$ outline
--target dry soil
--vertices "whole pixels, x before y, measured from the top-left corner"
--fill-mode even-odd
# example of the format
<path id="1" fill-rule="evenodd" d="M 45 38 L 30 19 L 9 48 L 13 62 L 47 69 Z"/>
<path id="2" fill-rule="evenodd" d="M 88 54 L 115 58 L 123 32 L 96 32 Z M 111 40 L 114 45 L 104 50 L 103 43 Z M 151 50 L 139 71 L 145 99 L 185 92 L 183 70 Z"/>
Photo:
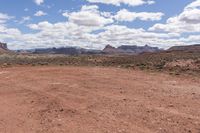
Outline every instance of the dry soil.
<path id="1" fill-rule="evenodd" d="M 47 67 L 17 67 L 0 69 L 0 133 L 200 133 L 200 80 L 196 78 L 171 76 L 167 74 L 159 73 L 153 73 L 142 71 L 114 68 L 88 67 Z"/>

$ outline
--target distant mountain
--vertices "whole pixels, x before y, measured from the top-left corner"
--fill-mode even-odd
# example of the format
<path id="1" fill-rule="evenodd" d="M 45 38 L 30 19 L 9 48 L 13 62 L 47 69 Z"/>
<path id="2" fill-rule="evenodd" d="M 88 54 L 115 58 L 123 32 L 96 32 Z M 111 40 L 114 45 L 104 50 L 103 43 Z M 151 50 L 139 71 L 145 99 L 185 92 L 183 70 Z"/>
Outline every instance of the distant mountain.
<path id="1" fill-rule="evenodd" d="M 131 45 L 122 45 L 118 47 L 117 48 L 110 45 L 106 45 L 104 49 L 102 50 L 87 49 L 76 47 L 70 47 L 52 48 L 44 48 L 36 49 L 22 50 L 24 49 L 13 51 L 9 50 L 6 43 L 1 43 L 0 41 L 0 54 L 5 53 L 12 53 L 29 54 L 55 54 L 74 55 L 83 55 L 81 54 L 90 55 L 100 54 L 119 55 L 137 55 L 143 53 L 149 53 L 165 51 L 166 52 L 174 51 L 195 52 L 200 52 L 200 44 L 191 45 L 181 46 L 174 46 L 168 49 L 169 50 L 164 50 L 157 47 L 152 47 L 147 45 L 143 46 Z"/>
<path id="2" fill-rule="evenodd" d="M 157 52 L 162 50 L 156 47 L 151 47 L 147 45 L 143 46 L 134 46 L 136 45 L 131 46 L 127 45 L 123 45 L 117 48 L 114 47 L 110 45 L 108 45 L 102 50 L 86 49 L 75 47 L 71 47 L 53 48 L 46 48 L 26 50 L 19 50 L 16 52 L 20 53 L 24 53 L 41 54 L 58 54 L 73 55 L 90 54 L 88 55 L 99 54 L 116 54 L 114 55 L 121 54 L 128 54 L 135 55 L 146 52 Z"/>
<path id="3" fill-rule="evenodd" d="M 195 45 L 181 46 L 174 46 L 168 49 L 168 51 L 200 51 L 200 44 L 195 44 Z"/>
<path id="4" fill-rule="evenodd" d="M 147 45 L 143 46 L 137 46 L 135 45 L 131 46 L 127 45 L 123 45 L 119 47 L 118 48 L 118 49 L 122 49 L 123 50 L 127 53 L 131 53 L 138 54 L 148 52 L 157 52 L 162 50 L 157 47 L 152 47 Z"/>
<path id="5" fill-rule="evenodd" d="M 0 54 L 12 52 L 7 48 L 7 44 L 5 43 L 1 43 L 0 41 Z"/>
<path id="6" fill-rule="evenodd" d="M 132 46 L 128 45 L 124 45 L 120 46 L 117 48 L 110 46 L 112 45 L 107 45 L 102 51 L 102 53 L 107 54 L 132 54 L 136 55 L 141 53 L 150 52 L 157 52 L 162 50 L 157 47 L 151 47 L 147 45 L 143 46 L 139 46 L 133 45 Z"/>
<path id="7" fill-rule="evenodd" d="M 32 53 L 37 54 L 64 54 L 75 55 L 80 53 L 80 51 L 78 49 L 70 47 L 71 48 L 53 48 L 39 49 L 34 49 L 36 50 Z"/>
<path id="8" fill-rule="evenodd" d="M 99 50 L 85 49 L 81 48 L 71 47 L 64 47 L 62 48 L 50 48 L 40 49 L 36 49 L 31 53 L 36 54 L 58 54 L 73 55 L 88 54 L 99 54 L 102 52 Z"/>
<path id="9" fill-rule="evenodd" d="M 103 54 L 115 54 L 124 53 L 124 51 L 120 49 L 114 47 L 110 45 L 106 45 L 104 49 L 102 51 Z"/>

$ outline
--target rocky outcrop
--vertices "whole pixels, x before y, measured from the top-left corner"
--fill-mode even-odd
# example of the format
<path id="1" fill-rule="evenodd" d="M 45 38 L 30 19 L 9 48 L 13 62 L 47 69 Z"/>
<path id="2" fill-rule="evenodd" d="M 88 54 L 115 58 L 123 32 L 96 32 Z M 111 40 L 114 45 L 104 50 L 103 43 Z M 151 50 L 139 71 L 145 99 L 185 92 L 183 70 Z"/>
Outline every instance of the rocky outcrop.
<path id="1" fill-rule="evenodd" d="M 200 51 L 200 44 L 197 44 L 195 45 L 181 46 L 174 46 L 168 49 L 168 51 Z"/>
<path id="2" fill-rule="evenodd" d="M 7 46 L 7 43 L 4 43 L 0 42 L 0 54 L 10 54 L 15 52 L 10 50 L 9 50 Z"/>
<path id="3" fill-rule="evenodd" d="M 12 53 L 7 47 L 7 44 L 5 43 L 1 43 L 0 41 L 0 54 L 4 54 L 7 53 L 5 54 Z"/>
<path id="4" fill-rule="evenodd" d="M 114 54 L 123 53 L 124 51 L 114 47 L 110 45 L 106 45 L 104 49 L 102 51 L 103 54 Z"/>
<path id="5" fill-rule="evenodd" d="M 125 54 L 135 55 L 147 52 L 155 52 L 160 51 L 160 49 L 156 47 L 151 47 L 147 45 L 143 46 L 134 46 L 136 45 L 131 46 L 127 45 L 123 45 L 117 48 L 114 47 L 110 45 L 106 45 L 104 49 L 102 50 L 87 49 L 75 47 L 71 47 L 53 48 L 48 48 L 40 49 L 30 50 L 26 52 L 26 53 L 41 54 L 57 54 L 74 55 L 79 55 L 84 54 L 88 55 L 103 54 L 112 54 L 116 55 L 120 54 L 124 55 Z M 18 51 L 18 53 L 25 53 L 24 51 Z"/>
<path id="6" fill-rule="evenodd" d="M 39 49 L 35 49 L 34 52 L 31 53 L 38 54 L 60 54 L 71 55 L 75 55 L 88 54 L 92 55 L 93 54 L 99 54 L 102 52 L 99 50 L 85 49 L 81 48 L 71 47 L 65 47 L 61 48 L 53 48 Z"/>
<path id="7" fill-rule="evenodd" d="M 136 55 L 141 53 L 150 52 L 155 52 L 162 51 L 157 47 L 151 47 L 147 45 L 143 46 L 139 46 L 133 45 L 132 46 L 128 45 L 124 45 L 120 46 L 117 48 L 114 47 L 110 45 L 107 45 L 103 50 L 102 52 L 106 54 L 130 54 L 134 55 L 132 54 Z"/>
<path id="8" fill-rule="evenodd" d="M 78 49 L 71 47 L 67 48 L 53 48 L 41 49 L 37 49 L 33 52 L 36 54 L 59 54 L 74 55 L 78 55 L 80 52 Z"/>
<path id="9" fill-rule="evenodd" d="M 143 46 L 139 46 L 133 45 L 131 46 L 127 45 L 123 45 L 117 48 L 120 49 L 124 51 L 126 53 L 130 53 L 137 54 L 149 52 L 157 52 L 162 50 L 157 47 L 152 47 L 147 45 Z"/>
<path id="10" fill-rule="evenodd" d="M 7 45 L 6 43 L 1 43 L 0 41 L 0 49 L 4 50 L 8 50 Z"/>

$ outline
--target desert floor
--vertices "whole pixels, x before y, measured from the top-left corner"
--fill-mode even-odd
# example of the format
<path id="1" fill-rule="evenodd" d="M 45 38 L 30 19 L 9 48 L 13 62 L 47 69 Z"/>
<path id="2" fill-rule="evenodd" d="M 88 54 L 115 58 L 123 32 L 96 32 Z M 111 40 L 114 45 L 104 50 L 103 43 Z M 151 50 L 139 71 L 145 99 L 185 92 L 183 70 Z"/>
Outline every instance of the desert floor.
<path id="1" fill-rule="evenodd" d="M 0 69 L 0 133 L 200 133 L 200 79 L 186 76 L 171 76 L 167 74 L 134 70 L 116 68 L 88 67 L 55 67 L 45 66 L 43 67 L 16 67 Z"/>

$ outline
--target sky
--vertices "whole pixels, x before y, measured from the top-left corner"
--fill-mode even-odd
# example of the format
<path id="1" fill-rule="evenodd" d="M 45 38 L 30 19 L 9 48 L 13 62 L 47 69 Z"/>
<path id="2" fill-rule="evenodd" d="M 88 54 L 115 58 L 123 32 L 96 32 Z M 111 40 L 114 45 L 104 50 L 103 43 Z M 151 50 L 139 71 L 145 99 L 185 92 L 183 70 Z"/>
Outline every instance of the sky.
<path id="1" fill-rule="evenodd" d="M 140 46 L 147 45 L 159 47 L 165 49 L 175 45 L 181 45 L 200 44 L 200 0 L 14 0 L 0 0 L 0 42 L 4 42 L 7 43 L 9 48 L 14 50 L 19 49 L 50 48 L 48 47 L 77 47 L 95 49 L 102 49 L 109 44 L 116 47 L 123 45 L 136 45 Z"/>

